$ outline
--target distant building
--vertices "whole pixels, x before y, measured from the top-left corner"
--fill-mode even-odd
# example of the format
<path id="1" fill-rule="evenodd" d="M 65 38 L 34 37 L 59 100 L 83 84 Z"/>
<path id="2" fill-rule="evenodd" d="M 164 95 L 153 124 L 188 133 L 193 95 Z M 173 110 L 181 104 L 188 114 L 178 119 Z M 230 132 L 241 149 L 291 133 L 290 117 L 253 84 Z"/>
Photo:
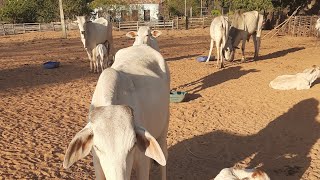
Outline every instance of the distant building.
<path id="1" fill-rule="evenodd" d="M 109 13 L 115 21 L 155 21 L 161 19 L 161 10 L 163 2 L 163 0 L 128 0 L 126 1 L 127 5 L 125 6 L 116 6 L 110 7 L 108 11 Z"/>

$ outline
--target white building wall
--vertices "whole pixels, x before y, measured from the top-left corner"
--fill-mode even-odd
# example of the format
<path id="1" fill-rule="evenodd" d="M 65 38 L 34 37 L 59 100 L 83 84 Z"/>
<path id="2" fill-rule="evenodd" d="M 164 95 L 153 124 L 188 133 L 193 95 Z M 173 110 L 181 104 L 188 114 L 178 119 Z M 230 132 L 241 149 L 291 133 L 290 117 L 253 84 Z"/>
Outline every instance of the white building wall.
<path id="1" fill-rule="evenodd" d="M 150 21 L 153 21 L 158 20 L 159 8 L 159 4 L 132 4 L 134 5 L 130 5 L 130 9 L 134 10 L 138 10 L 139 16 L 139 20 L 143 21 L 144 19 L 144 10 L 150 10 Z"/>

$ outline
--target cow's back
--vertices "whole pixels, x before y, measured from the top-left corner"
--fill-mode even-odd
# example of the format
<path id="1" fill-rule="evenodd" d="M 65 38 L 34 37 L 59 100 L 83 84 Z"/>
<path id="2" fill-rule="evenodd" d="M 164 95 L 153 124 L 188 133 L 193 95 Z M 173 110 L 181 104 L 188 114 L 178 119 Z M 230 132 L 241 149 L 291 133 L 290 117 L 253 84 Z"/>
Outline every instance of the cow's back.
<path id="1" fill-rule="evenodd" d="M 111 68 L 115 70 L 119 75 L 122 82 L 118 88 L 119 92 L 122 91 L 121 96 L 118 96 L 116 103 L 122 104 L 126 104 L 132 107 L 134 111 L 135 121 L 150 131 L 153 136 L 158 137 L 161 135 L 168 124 L 169 108 L 170 80 L 168 67 L 161 54 L 152 48 L 146 45 L 139 45 L 126 48 L 119 50 L 115 56 L 115 61 Z M 123 92 L 125 88 L 125 92 Z"/>
<path id="2" fill-rule="evenodd" d="M 222 16 L 217 16 L 219 17 L 215 17 L 211 23 L 210 28 L 210 35 L 212 40 L 216 41 L 222 38 L 223 35 L 227 36 L 228 30 L 229 29 L 227 20 Z"/>
<path id="3" fill-rule="evenodd" d="M 112 23 L 111 23 L 106 20 L 102 18 L 100 18 L 96 20 L 96 21 L 88 23 L 87 24 L 87 41 L 89 49 L 93 49 L 99 44 L 104 44 L 108 39 L 110 42 L 110 38 L 112 38 Z"/>

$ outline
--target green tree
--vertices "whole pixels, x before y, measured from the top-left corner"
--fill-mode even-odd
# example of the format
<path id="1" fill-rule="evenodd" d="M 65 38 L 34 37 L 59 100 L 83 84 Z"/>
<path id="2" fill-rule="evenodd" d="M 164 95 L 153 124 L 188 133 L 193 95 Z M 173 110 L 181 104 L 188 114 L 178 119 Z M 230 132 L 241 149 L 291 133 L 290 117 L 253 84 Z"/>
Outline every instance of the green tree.
<path id="1" fill-rule="evenodd" d="M 75 16 L 82 15 L 88 15 L 91 10 L 89 3 L 93 0 L 63 0 L 63 4 L 64 12 L 66 18 L 71 18 L 72 20 Z"/>
<path id="2" fill-rule="evenodd" d="M 35 22 L 36 20 L 37 11 L 36 8 L 34 8 L 36 5 L 35 1 L 27 0 L 8 0 L 4 3 L 6 4 L 1 8 L 0 13 L 2 20 L 7 21 L 12 23 L 29 22 Z"/>
<path id="3" fill-rule="evenodd" d="M 185 0 L 166 0 L 165 2 L 171 16 L 183 16 L 185 11 L 185 5 L 184 7 Z M 187 15 L 189 15 L 190 9 L 192 6 L 192 15 L 195 16 L 199 16 L 200 14 L 200 8 L 201 0 L 187 0 L 187 6 L 186 11 L 187 9 Z"/>

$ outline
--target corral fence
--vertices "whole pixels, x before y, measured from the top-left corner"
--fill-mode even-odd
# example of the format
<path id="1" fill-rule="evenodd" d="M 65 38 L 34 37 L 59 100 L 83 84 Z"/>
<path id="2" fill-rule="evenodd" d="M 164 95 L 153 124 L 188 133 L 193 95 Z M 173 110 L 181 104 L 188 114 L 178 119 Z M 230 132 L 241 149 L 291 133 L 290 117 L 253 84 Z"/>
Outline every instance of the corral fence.
<path id="1" fill-rule="evenodd" d="M 141 26 L 149 26 L 153 28 L 154 29 L 179 29 L 200 28 L 204 28 L 210 26 L 213 17 L 209 17 L 191 18 L 180 17 L 176 17 L 169 20 L 157 21 L 152 21 L 148 22 L 144 21 L 126 21 L 114 23 L 114 27 L 118 30 L 128 30 L 128 31 L 132 30 L 136 30 Z"/>
<path id="2" fill-rule="evenodd" d="M 143 21 L 127 21 L 115 23 L 113 23 L 114 28 L 120 31 L 121 30 L 129 31 L 134 30 L 139 30 L 137 29 L 141 26 L 149 26 L 153 28 L 154 29 L 174 29 L 174 24 L 173 20 L 169 20 L 171 21 L 154 21 L 149 22 Z"/>
<path id="3" fill-rule="evenodd" d="M 294 18 L 290 19 L 289 23 L 288 21 L 287 34 L 288 34 L 292 36 L 302 36 L 307 37 L 316 36 L 317 34 L 317 30 L 315 29 L 315 25 L 318 18 L 319 20 L 319 16 L 295 16 Z"/>
<path id="4" fill-rule="evenodd" d="M 319 20 L 319 16 L 292 16 L 287 19 L 278 26 L 274 28 L 271 32 L 267 33 L 270 34 L 272 31 L 273 33 L 272 37 L 275 35 L 288 35 L 298 37 L 296 36 L 309 37 L 314 37 L 318 35 L 318 33 L 316 29 L 315 30 L 315 25 L 318 18 Z"/>
<path id="5" fill-rule="evenodd" d="M 188 18 L 182 17 L 176 17 L 168 20 L 156 21 L 133 21 L 113 22 L 114 29 L 128 31 L 133 30 L 137 30 L 141 26 L 149 26 L 155 29 L 178 29 L 201 28 L 209 27 L 212 20 L 214 18 L 212 17 Z M 29 32 L 35 32 L 56 31 L 60 31 L 62 30 L 60 22 L 52 22 L 50 23 L 32 23 L 10 24 L 0 24 L 0 35 L 8 35 L 21 34 Z M 66 26 L 67 30 L 74 30 L 79 28 L 75 23 L 71 22 L 66 22 Z"/>
<path id="6" fill-rule="evenodd" d="M 62 30 L 60 22 L 53 22 L 49 23 L 42 23 L 44 24 L 38 23 L 31 23 L 11 24 L 0 24 L 0 35 L 8 35 L 21 34 L 29 32 L 35 32 L 54 31 L 60 31 Z M 72 23 L 66 23 L 66 26 L 67 30 L 71 30 L 78 29 L 78 27 L 76 24 Z"/>

